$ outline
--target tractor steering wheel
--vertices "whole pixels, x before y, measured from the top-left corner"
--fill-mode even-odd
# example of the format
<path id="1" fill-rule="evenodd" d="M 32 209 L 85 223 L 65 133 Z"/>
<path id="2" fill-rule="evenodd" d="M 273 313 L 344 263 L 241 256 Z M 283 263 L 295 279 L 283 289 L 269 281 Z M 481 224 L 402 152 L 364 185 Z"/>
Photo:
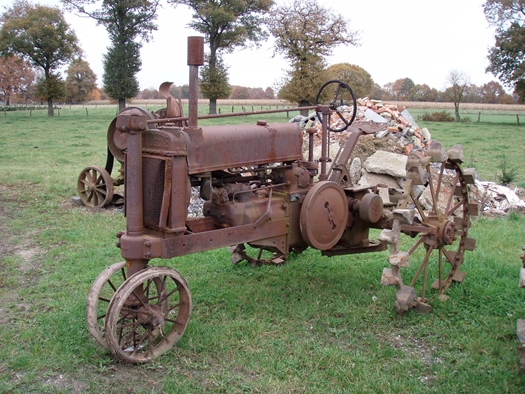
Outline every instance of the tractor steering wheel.
<path id="1" fill-rule="evenodd" d="M 354 122 L 357 112 L 357 104 L 355 95 L 349 85 L 339 80 L 330 80 L 322 85 L 317 94 L 315 104 L 324 104 L 328 103 L 329 108 L 337 114 L 341 124 L 334 127 L 328 126 L 328 130 L 335 132 L 341 132 L 347 129 Z M 345 105 L 351 107 L 349 111 L 345 111 L 340 108 Z M 321 121 L 321 116 L 318 112 L 316 117 Z"/>

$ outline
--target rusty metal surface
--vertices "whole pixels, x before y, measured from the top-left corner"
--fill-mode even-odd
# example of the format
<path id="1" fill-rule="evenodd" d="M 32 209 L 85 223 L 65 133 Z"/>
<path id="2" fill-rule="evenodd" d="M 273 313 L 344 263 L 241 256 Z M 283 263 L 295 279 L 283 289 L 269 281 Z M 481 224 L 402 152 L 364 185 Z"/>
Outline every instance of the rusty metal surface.
<path id="1" fill-rule="evenodd" d="M 204 127 L 194 131 L 189 131 L 185 134 L 189 137 L 188 148 L 188 164 L 190 174 L 199 173 L 223 169 L 272 163 L 297 161 L 302 159 L 302 134 L 297 124 L 286 123 L 277 125 L 268 124 L 259 122 L 261 124 L 247 125 L 217 126 Z"/>
<path id="2" fill-rule="evenodd" d="M 231 250 L 233 264 L 245 260 L 252 264 L 282 264 L 291 252 L 299 252 L 311 246 L 328 256 L 381 251 L 391 246 L 388 262 L 392 265 L 383 272 L 382 284 L 396 286 L 396 310 L 401 313 L 413 308 L 428 312 L 426 283 L 418 294 L 415 282 L 423 271 L 426 280 L 429 255 L 434 251 L 449 262 L 452 269 L 443 277 L 439 276 L 437 294 L 442 295 L 454 280 L 460 279 L 464 251 L 473 249 L 476 243 L 468 237 L 469 217 L 477 212 L 477 206 L 469 201 L 468 186 L 474 180 L 473 174 L 462 170 L 457 159 L 450 159 L 439 145 L 433 144 L 426 155 L 412 155 L 408 161 L 409 179 L 397 209 L 391 212 L 384 208 L 379 186 L 351 186 L 347 165 L 360 136 L 374 132 L 371 128 L 353 127 L 340 154 L 328 170 L 329 118 L 340 115 L 334 103 L 339 102 L 336 92 L 330 104 L 300 108 L 314 110 L 322 121 L 321 158 L 316 162 L 313 158 L 314 130 L 306 130 L 308 137 L 307 157 L 303 157 L 303 133 L 295 123 L 268 124 L 264 119 L 249 124 L 199 127 L 198 119 L 245 115 L 250 113 L 198 116 L 198 68 L 203 62 L 203 37 L 189 37 L 188 42 L 189 87 L 190 95 L 188 117 L 183 116 L 181 103 L 169 94 L 169 83 L 162 84 L 161 90 L 166 100 L 166 108 L 155 113 L 137 108 L 126 109 L 111 122 L 108 133 L 108 145 L 118 160 L 124 162 L 126 231 L 118 233 L 118 246 L 125 261 L 126 279 L 115 292 L 104 314 L 104 327 L 97 315 L 98 298 L 108 282 L 123 268 L 123 264 L 113 265 L 96 280 L 88 299 L 88 323 L 90 332 L 118 358 L 133 363 L 147 361 L 170 349 L 184 331 L 191 308 L 191 296 L 183 277 L 167 267 L 147 268 L 151 259 L 165 259 L 228 246 Z M 405 233 L 416 238 L 414 250 L 422 244 L 428 252 L 409 287 L 402 283 L 400 270 L 407 268 L 412 251 L 404 252 L 399 249 L 399 237 Z M 426 211 L 413 199 L 414 208 L 407 210 L 414 183 L 430 183 L 434 202 L 432 209 Z M 179 288 L 181 301 L 174 300 L 173 309 L 182 306 L 181 328 L 171 327 L 164 340 L 157 330 L 175 321 L 168 317 L 171 306 L 160 301 L 175 294 Z M 447 207 L 438 207 L 438 197 L 443 191 L 442 179 L 446 170 L 456 174 Z M 189 217 L 188 209 L 193 186 L 205 201 L 198 217 Z M 146 353 L 134 338 L 152 342 L 152 352 Z M 441 169 L 437 179 L 430 172 L 431 161 L 437 162 Z M 383 229 L 379 240 L 369 240 L 370 229 Z M 330 81 L 337 92 L 351 90 L 338 81 Z M 294 110 L 289 108 L 280 110 L 254 111 L 257 115 Z M 172 293 L 165 287 L 173 281 L 176 286 Z M 352 122 L 344 122 L 343 129 L 349 128 Z"/>
<path id="3" fill-rule="evenodd" d="M 310 246 L 323 251 L 330 249 L 335 246 L 340 239 L 346 227 L 348 216 L 348 204 L 346 195 L 340 185 L 334 182 L 326 181 L 321 181 L 312 187 L 306 196 L 301 209 L 300 224 L 301 233 L 306 243 Z"/>

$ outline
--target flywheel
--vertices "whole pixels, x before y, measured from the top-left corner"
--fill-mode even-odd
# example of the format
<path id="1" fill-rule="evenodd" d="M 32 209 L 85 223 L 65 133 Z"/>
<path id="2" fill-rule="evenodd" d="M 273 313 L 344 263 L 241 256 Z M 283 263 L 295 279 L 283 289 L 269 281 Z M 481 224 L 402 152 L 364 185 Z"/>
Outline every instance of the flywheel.
<path id="1" fill-rule="evenodd" d="M 330 181 L 321 181 L 313 186 L 311 190 L 307 193 L 300 211 L 300 228 L 301 234 L 304 240 L 309 246 L 323 251 L 330 249 L 337 244 L 345 230 L 348 219 L 348 202 L 344 191 L 338 183 Z"/>

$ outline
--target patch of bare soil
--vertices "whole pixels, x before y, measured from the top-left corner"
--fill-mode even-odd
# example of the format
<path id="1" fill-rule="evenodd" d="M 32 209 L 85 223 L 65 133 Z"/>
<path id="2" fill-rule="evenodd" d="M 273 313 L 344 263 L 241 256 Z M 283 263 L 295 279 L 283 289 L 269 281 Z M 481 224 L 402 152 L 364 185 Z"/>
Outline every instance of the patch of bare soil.
<path id="1" fill-rule="evenodd" d="M 383 138 L 376 138 L 373 134 L 368 134 L 360 137 L 353 151 L 350 162 L 357 157 L 361 160 L 362 164 L 370 156 L 374 154 L 378 150 L 402 154 L 404 153 L 404 149 L 397 138 L 388 136 Z"/>
<path id="2" fill-rule="evenodd" d="M 8 224 L 9 220 L 13 218 L 16 209 L 23 209 L 25 202 L 20 200 L 19 192 L 15 189 L 0 184 L 0 223 L 5 224 L 0 227 L 0 269 L 5 273 L 9 273 L 9 277 L 4 276 L 0 278 L 0 285 L 8 291 L 3 292 L 0 308 L 0 324 L 5 324 L 11 321 L 13 313 L 27 312 L 30 307 L 18 294 L 18 289 L 24 286 L 33 285 L 38 278 L 38 272 L 40 268 L 40 262 L 41 250 L 39 246 L 31 241 L 35 238 L 28 233 L 22 236 L 18 234 L 14 234 Z M 15 272 L 12 267 L 5 267 L 5 262 L 6 258 L 15 255 L 20 256 L 20 263 L 16 268 Z"/>

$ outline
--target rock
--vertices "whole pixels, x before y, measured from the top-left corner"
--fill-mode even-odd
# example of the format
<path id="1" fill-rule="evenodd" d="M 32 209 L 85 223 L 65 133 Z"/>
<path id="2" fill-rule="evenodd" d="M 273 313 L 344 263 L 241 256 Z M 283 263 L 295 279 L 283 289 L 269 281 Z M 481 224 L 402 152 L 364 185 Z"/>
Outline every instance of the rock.
<path id="1" fill-rule="evenodd" d="M 404 155 L 382 151 L 377 151 L 364 162 L 363 167 L 365 169 L 370 173 L 381 174 L 386 174 L 398 178 L 406 176 L 406 169 L 407 157 Z"/>
<path id="2" fill-rule="evenodd" d="M 79 207 L 83 206 L 83 203 L 80 197 L 78 196 L 73 196 L 71 199 L 71 203 L 73 207 Z"/>
<path id="3" fill-rule="evenodd" d="M 351 163 L 349 170 L 352 185 L 353 184 L 354 185 L 358 184 L 358 183 L 361 178 L 362 163 L 360 158 L 356 157 Z"/>
<path id="4" fill-rule="evenodd" d="M 423 137 L 425 142 L 427 142 L 427 143 L 432 140 L 431 135 L 427 128 L 423 128 L 422 130 L 421 128 L 421 134 Z"/>
<path id="5" fill-rule="evenodd" d="M 374 185 L 381 184 L 385 185 L 390 188 L 398 188 L 397 180 L 389 175 L 379 174 L 370 173 L 364 169 L 362 169 L 361 176 L 358 182 L 358 186 L 370 186 Z"/>

